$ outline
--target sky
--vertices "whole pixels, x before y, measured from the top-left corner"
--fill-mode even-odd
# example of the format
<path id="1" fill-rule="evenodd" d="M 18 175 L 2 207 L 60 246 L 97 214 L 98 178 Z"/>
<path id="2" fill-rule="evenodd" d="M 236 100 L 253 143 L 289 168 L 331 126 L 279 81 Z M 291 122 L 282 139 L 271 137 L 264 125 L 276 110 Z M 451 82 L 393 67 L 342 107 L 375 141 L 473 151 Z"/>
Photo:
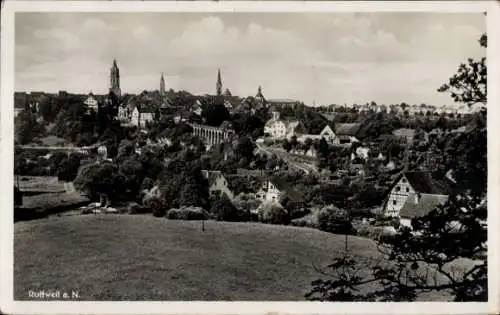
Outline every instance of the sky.
<path id="1" fill-rule="evenodd" d="M 115 57 L 120 70 L 122 94 L 159 89 L 160 75 L 164 73 L 167 89 L 186 90 L 194 94 L 215 94 L 217 69 L 221 69 L 223 85 L 234 95 L 244 96 L 255 95 L 260 84 L 265 98 L 283 98 L 296 99 L 309 104 L 362 104 L 373 101 L 386 104 L 398 103 L 443 105 L 453 103 L 449 95 L 437 92 L 437 88 L 456 72 L 460 62 L 486 55 L 486 49 L 479 46 L 478 39 L 486 29 L 485 15 L 478 13 L 437 13 L 395 12 L 351 13 L 174 13 L 170 12 L 120 13 L 75 13 L 71 12 L 47 13 L 22 12 L 15 15 L 15 91 L 36 91 L 55 92 L 61 90 L 76 93 L 106 93 L 109 88 L 109 70 Z"/>

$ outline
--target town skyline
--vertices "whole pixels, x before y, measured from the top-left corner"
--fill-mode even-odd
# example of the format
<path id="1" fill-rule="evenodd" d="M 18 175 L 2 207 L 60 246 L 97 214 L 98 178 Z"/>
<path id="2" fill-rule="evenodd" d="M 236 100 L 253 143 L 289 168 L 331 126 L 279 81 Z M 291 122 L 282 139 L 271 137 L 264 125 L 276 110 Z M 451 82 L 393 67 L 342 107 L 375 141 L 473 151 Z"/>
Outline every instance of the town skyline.
<path id="1" fill-rule="evenodd" d="M 185 90 L 197 95 L 214 94 L 217 69 L 221 69 L 223 88 L 228 88 L 233 95 L 247 96 L 256 94 L 258 86 L 262 86 L 264 95 L 268 98 L 296 99 L 310 105 L 345 104 L 362 104 L 373 101 L 383 104 L 409 103 L 437 105 L 454 104 L 436 90 L 467 57 L 477 57 L 485 54 L 484 50 L 473 44 L 485 30 L 485 19 L 482 14 L 430 13 L 307 13 L 228 14 L 220 13 L 133 13 L 126 16 L 109 13 L 18 13 L 16 17 L 16 44 L 15 91 L 33 91 L 56 92 L 61 89 L 73 93 L 107 93 L 109 86 L 109 71 L 113 58 L 117 60 L 121 73 L 121 86 L 124 93 L 139 93 L 145 90 L 159 90 L 160 76 L 164 73 L 166 89 Z"/>

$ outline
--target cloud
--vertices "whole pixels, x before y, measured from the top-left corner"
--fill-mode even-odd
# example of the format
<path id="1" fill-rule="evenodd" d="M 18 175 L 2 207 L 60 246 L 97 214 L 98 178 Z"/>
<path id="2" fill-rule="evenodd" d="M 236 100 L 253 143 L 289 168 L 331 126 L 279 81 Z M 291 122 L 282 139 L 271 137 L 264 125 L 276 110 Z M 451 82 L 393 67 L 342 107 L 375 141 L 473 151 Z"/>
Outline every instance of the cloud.
<path id="1" fill-rule="evenodd" d="M 105 13 L 92 14 L 76 13 L 34 13 L 16 16 L 16 89 L 55 91 L 61 89 L 78 92 L 85 92 L 91 89 L 96 93 L 105 92 L 108 87 L 108 72 L 113 58 L 117 58 L 121 74 L 122 90 L 130 92 L 139 92 L 145 89 L 158 89 L 160 72 L 167 74 L 167 88 L 182 89 L 201 94 L 214 92 L 217 68 L 222 68 L 223 84 L 237 95 L 254 95 L 259 85 L 263 86 L 265 96 L 275 98 L 297 98 L 309 103 L 316 99 L 316 103 L 389 102 L 417 102 L 442 103 L 451 101 L 448 96 L 436 92 L 436 88 L 455 72 L 459 62 L 485 53 L 477 44 L 478 37 L 485 29 L 484 18 L 444 14 L 351 13 L 263 14 L 209 14 L 135 13 L 131 14 Z"/>

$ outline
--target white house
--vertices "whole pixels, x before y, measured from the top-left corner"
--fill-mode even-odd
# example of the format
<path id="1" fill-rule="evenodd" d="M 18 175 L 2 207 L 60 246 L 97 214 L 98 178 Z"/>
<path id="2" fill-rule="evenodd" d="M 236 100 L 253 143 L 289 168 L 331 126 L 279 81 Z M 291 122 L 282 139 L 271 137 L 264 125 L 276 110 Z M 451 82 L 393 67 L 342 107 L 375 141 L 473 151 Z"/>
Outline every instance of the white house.
<path id="1" fill-rule="evenodd" d="M 279 202 L 282 191 L 279 190 L 277 186 L 267 179 L 262 185 L 260 189 L 258 190 L 256 194 L 256 198 L 262 201 L 277 201 Z"/>
<path id="2" fill-rule="evenodd" d="M 134 110 L 132 111 L 131 120 L 131 124 L 140 128 L 145 128 L 147 122 L 152 122 L 154 118 L 154 111 L 152 107 L 141 106 L 137 105 L 139 106 L 135 106 Z"/>
<path id="3" fill-rule="evenodd" d="M 318 135 L 311 134 L 307 134 L 299 135 L 301 136 L 296 139 L 300 142 L 303 143 L 308 139 L 315 140 L 320 140 L 323 138 L 328 142 L 334 144 L 338 144 L 339 140 L 337 136 L 336 136 L 334 132 L 328 124 Z"/>
<path id="4" fill-rule="evenodd" d="M 452 188 L 452 183 L 446 177 L 442 178 L 436 178 L 434 173 L 422 171 L 413 171 L 411 172 L 406 172 L 400 176 L 391 190 L 387 202 L 385 209 L 385 215 L 391 217 L 399 217 L 402 225 L 411 226 L 411 219 L 423 216 L 427 214 L 441 204 L 447 201 Z"/>
<path id="5" fill-rule="evenodd" d="M 96 113 L 98 110 L 98 101 L 95 97 L 91 91 L 88 96 L 84 102 L 84 103 L 87 107 L 88 110 L 93 109 Z"/>
<path id="6" fill-rule="evenodd" d="M 299 121 L 290 121 L 280 120 L 278 112 L 273 112 L 273 118 L 266 122 L 264 129 L 264 133 L 275 139 L 289 139 L 294 136 L 298 136 L 301 134 L 305 133 L 305 128 L 303 124 Z"/>

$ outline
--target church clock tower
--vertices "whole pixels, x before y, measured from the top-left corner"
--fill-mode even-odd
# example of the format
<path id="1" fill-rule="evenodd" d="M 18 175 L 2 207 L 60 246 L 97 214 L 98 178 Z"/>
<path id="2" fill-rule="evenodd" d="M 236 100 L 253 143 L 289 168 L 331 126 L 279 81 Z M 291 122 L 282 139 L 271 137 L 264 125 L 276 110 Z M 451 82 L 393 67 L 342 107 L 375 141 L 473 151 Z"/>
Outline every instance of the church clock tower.
<path id="1" fill-rule="evenodd" d="M 121 96 L 120 82 L 120 78 L 119 69 L 117 65 L 116 59 L 113 59 L 113 64 L 110 71 L 110 92 L 114 92 L 113 93 L 118 96 Z"/>

